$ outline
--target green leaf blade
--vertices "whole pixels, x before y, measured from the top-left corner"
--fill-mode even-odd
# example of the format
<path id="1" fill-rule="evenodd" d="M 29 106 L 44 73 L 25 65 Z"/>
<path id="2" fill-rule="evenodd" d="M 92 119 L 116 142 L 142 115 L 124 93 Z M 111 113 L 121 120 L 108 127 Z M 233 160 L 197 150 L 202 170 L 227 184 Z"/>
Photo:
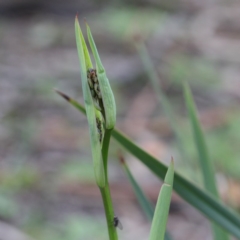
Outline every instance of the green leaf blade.
<path id="1" fill-rule="evenodd" d="M 199 119 L 198 121 L 197 111 L 193 98 L 189 85 L 186 82 L 184 85 L 184 93 L 186 105 L 187 105 L 188 113 L 192 128 L 194 138 L 196 147 L 198 152 L 199 159 L 199 163 L 201 167 L 201 170 L 204 181 L 204 185 L 205 189 L 217 199 L 220 199 L 215 178 L 214 167 L 212 162 L 209 156 L 209 154 L 204 136 Z M 213 238 L 216 240 L 227 240 L 228 236 L 224 230 L 214 224 L 212 224 L 212 230 L 215 237 Z"/>
<path id="2" fill-rule="evenodd" d="M 184 86 L 184 94 L 187 107 L 194 137 L 195 142 L 199 157 L 199 161 L 202 171 L 204 182 L 205 187 L 207 191 L 208 191 L 212 194 L 217 197 L 219 197 L 219 196 L 215 180 L 215 177 L 213 165 L 209 157 L 209 156 L 206 144 L 200 124 L 200 123 L 197 116 L 196 107 L 194 103 L 190 88 L 189 87 L 187 83 L 185 83 Z"/>
<path id="3" fill-rule="evenodd" d="M 138 201 L 145 214 L 149 221 L 152 221 L 154 214 L 154 209 L 152 204 L 143 191 L 139 185 L 134 178 L 129 169 L 127 165 L 122 156 L 120 156 L 120 158 L 121 164 L 131 184 Z M 164 239 L 167 240 L 172 240 L 169 233 L 166 230 Z"/>
<path id="4" fill-rule="evenodd" d="M 133 188 L 135 194 L 139 203 L 143 210 L 145 214 L 148 219 L 148 220 L 152 221 L 153 215 L 154 215 L 154 211 L 153 207 L 151 203 L 147 198 L 138 184 L 132 175 L 127 165 L 124 160 L 121 160 L 122 165 L 127 176 Z"/>
<path id="5" fill-rule="evenodd" d="M 240 239 L 240 217 L 221 204 L 220 202 L 215 200 L 212 196 L 204 192 L 199 188 L 182 177 L 179 174 L 175 173 L 173 188 L 181 197 L 201 212 L 207 217 L 217 223 L 225 229 Z M 112 135 L 118 142 L 150 169 L 154 173 L 163 180 L 167 170 L 167 167 L 135 144 L 130 140 L 122 134 L 116 130 L 113 130 Z"/>
<path id="6" fill-rule="evenodd" d="M 216 200 L 210 195 L 204 192 L 199 188 L 181 176 L 177 173 L 175 173 L 174 178 L 174 182 L 173 189 L 185 200 L 190 204 L 201 212 L 207 217 L 217 223 L 233 235 L 240 239 L 240 216 Z M 167 171 L 167 167 L 145 151 L 135 144 L 129 139 L 120 132 L 113 128 L 112 135 L 121 145 L 150 169 L 154 174 L 161 179 L 163 179 Z M 79 103 L 78 103 L 79 107 L 76 109 L 80 109 L 85 108 Z M 77 107 L 76 106 L 70 102 L 73 106 Z"/>
<path id="7" fill-rule="evenodd" d="M 171 161 L 171 163 L 165 177 L 164 182 L 164 183 L 161 188 L 157 202 L 155 210 L 151 228 L 150 235 L 150 240 L 164 240 L 169 211 L 171 199 L 172 189 L 173 180 L 174 176 L 174 172 L 173 161 Z"/>

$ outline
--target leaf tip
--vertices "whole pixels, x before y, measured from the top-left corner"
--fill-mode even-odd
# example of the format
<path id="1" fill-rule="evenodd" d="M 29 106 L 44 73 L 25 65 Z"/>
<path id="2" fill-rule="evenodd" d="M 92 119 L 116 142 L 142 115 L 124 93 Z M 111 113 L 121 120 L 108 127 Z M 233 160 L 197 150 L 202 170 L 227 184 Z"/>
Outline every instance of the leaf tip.
<path id="1" fill-rule="evenodd" d="M 79 22 L 78 21 L 78 11 L 75 16 L 75 21 Z"/>
<path id="2" fill-rule="evenodd" d="M 171 161 L 166 174 L 164 179 L 164 183 L 168 184 L 172 186 L 173 186 L 174 174 L 174 163 L 173 158 L 172 156 Z"/>
<path id="3" fill-rule="evenodd" d="M 54 89 L 54 91 L 64 98 L 66 100 L 69 102 L 71 99 L 71 98 L 62 92 L 56 89 Z"/>

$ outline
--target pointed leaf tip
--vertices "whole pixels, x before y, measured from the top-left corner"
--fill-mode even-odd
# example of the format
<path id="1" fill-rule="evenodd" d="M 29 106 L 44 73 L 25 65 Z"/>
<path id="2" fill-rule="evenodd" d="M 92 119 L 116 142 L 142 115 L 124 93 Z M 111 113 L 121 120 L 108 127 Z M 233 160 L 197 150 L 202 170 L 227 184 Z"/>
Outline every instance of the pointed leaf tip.
<path id="1" fill-rule="evenodd" d="M 77 12 L 75 17 L 75 21 L 78 21 L 78 12 Z"/>
<path id="2" fill-rule="evenodd" d="M 172 186 L 173 186 L 174 172 L 174 164 L 173 159 L 172 159 L 166 174 L 165 176 L 164 183 L 168 184 Z"/>
<path id="3" fill-rule="evenodd" d="M 54 91 L 64 98 L 66 100 L 69 102 L 71 99 L 71 98 L 62 92 L 56 89 L 54 89 Z"/>

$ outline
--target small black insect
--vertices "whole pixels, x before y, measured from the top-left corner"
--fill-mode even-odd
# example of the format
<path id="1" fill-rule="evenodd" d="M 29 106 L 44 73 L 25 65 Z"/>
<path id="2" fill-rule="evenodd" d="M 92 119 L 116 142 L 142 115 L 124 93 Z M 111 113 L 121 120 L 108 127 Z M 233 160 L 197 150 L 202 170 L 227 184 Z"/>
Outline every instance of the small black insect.
<path id="1" fill-rule="evenodd" d="M 113 221 L 113 222 L 114 227 L 118 227 L 121 231 L 123 228 L 123 227 L 120 221 L 117 216 L 114 216 Z"/>

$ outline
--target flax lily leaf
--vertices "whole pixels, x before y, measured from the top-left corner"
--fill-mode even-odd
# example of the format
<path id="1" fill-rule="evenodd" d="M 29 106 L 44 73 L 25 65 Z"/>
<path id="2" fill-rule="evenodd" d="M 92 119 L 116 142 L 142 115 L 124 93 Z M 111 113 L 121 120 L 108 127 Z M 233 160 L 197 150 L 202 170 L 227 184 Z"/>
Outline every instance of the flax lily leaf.
<path id="1" fill-rule="evenodd" d="M 171 199 L 172 190 L 174 174 L 174 169 L 173 160 L 172 160 L 165 177 L 164 182 L 164 183 L 161 188 L 158 198 L 155 210 L 151 228 L 150 235 L 150 240 L 164 240 L 169 210 Z"/>
<path id="2" fill-rule="evenodd" d="M 131 184 L 137 198 L 139 203 L 148 219 L 151 220 L 152 220 L 154 212 L 154 209 L 152 203 L 147 198 L 138 184 L 131 173 L 125 161 L 121 155 L 120 158 L 121 165 L 123 168 Z"/>
<path id="3" fill-rule="evenodd" d="M 175 172 L 175 177 L 173 188 L 180 196 L 194 207 L 200 211 L 211 220 L 217 223 L 223 228 L 231 233 L 240 239 L 240 216 L 233 212 L 223 205 L 209 194 L 205 192 L 198 187 L 193 184 L 180 175 Z M 142 149 L 125 136 L 120 132 L 116 130 L 112 131 L 112 136 L 123 146 L 144 164 L 154 173 L 160 178 L 163 179 L 165 174 L 167 170 L 167 167 Z"/>
<path id="4" fill-rule="evenodd" d="M 96 182 L 99 187 L 105 187 L 105 175 L 101 151 L 101 143 L 99 139 L 99 135 L 98 133 L 96 113 L 97 109 L 95 108 L 94 104 L 88 83 L 87 77 L 87 73 L 89 66 L 91 69 L 92 65 L 88 51 L 79 23 L 76 16 L 75 25 L 76 42 L 77 44 L 78 54 L 80 62 L 80 69 L 81 75 L 82 85 L 84 100 L 88 122 L 90 134 L 91 148 Z"/>
<path id="5" fill-rule="evenodd" d="M 200 163 L 202 170 L 204 178 L 205 187 L 210 193 L 215 195 L 215 197 L 219 198 L 217 191 L 216 185 L 214 179 L 214 174 L 213 167 L 209 158 L 207 149 L 202 131 L 199 122 L 197 118 L 195 107 L 193 101 L 193 99 L 187 86 L 184 86 L 186 103 L 188 107 L 189 111 L 189 118 L 190 118 L 194 134 L 194 137 L 196 144 L 198 150 Z M 157 98 L 162 106 L 169 120 L 169 122 L 176 135 L 177 145 L 182 158 L 184 160 L 187 160 L 185 150 L 183 149 L 187 148 L 183 145 L 182 137 L 183 139 L 184 134 L 182 134 L 176 120 L 174 120 L 178 118 L 174 114 L 174 112 L 167 98 L 161 88 L 158 82 L 158 77 L 151 61 L 149 55 L 145 46 L 142 42 L 137 42 L 136 45 L 140 58 L 141 58 L 146 71 L 153 86 L 153 90 L 155 91 Z M 226 232 L 222 230 L 217 226 L 213 223 L 213 232 L 216 240 L 227 240 Z M 187 167 L 191 166 L 189 161 L 185 161 Z M 193 170 L 190 175 L 193 179 L 195 176 Z"/>
<path id="6" fill-rule="evenodd" d="M 152 221 L 154 214 L 154 209 L 152 204 L 134 178 L 129 169 L 123 157 L 123 156 L 120 155 L 120 161 L 123 168 L 131 184 L 136 196 L 138 201 L 146 216 L 147 216 L 148 220 Z M 165 235 L 164 240 L 172 240 L 172 239 L 169 233 L 166 231 Z"/>
<path id="7" fill-rule="evenodd" d="M 207 193 L 177 173 L 175 172 L 173 189 L 185 200 L 190 204 L 201 212 L 207 217 L 218 224 L 230 233 L 240 239 L 240 216 L 222 204 Z M 134 143 L 132 141 L 119 131 L 113 128 L 112 136 L 127 150 L 131 153 L 139 160 L 149 168 L 155 175 L 163 180 L 167 171 L 167 167 L 141 148 Z M 63 97 L 70 100 L 67 101 L 71 104 L 83 113 L 84 113 L 84 107 L 79 103 L 77 108 L 76 106 L 77 100 L 72 101 L 70 97 Z M 71 103 L 74 102 L 74 104 Z"/>
<path id="8" fill-rule="evenodd" d="M 186 81 L 184 85 L 184 90 L 185 100 L 188 110 L 189 118 L 191 123 L 196 147 L 198 152 L 199 158 L 199 163 L 201 167 L 203 179 L 204 179 L 204 185 L 205 189 L 217 199 L 221 200 L 220 199 L 215 179 L 214 168 L 213 164 L 209 156 L 209 154 L 204 136 L 199 120 L 198 120 L 196 107 L 194 103 L 193 97 L 189 86 Z M 229 240 L 228 236 L 224 230 L 215 224 L 212 224 L 212 230 L 215 237 L 213 238 L 216 240 Z"/>
<path id="9" fill-rule="evenodd" d="M 192 126 L 193 134 L 197 149 L 199 157 L 199 161 L 202 171 L 204 183 L 206 190 L 208 191 L 216 197 L 220 197 L 219 196 L 215 180 L 214 168 L 209 156 L 206 144 L 200 124 L 199 120 L 198 119 L 196 109 L 191 92 L 191 91 L 187 83 L 185 83 L 184 86 L 184 92 L 185 100 L 188 111 L 189 118 Z"/>

